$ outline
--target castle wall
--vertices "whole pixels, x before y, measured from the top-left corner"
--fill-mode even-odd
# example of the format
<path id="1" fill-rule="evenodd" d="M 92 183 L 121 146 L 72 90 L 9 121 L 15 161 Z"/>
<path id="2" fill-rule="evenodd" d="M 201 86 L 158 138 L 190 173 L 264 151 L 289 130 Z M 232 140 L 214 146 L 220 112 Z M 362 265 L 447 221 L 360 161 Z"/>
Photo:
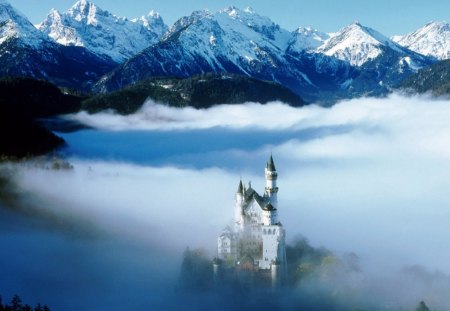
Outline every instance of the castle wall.
<path id="1" fill-rule="evenodd" d="M 277 225 L 273 225 L 269 226 L 263 226 L 262 229 L 263 251 L 263 257 L 258 266 L 262 269 L 270 269 L 271 263 L 274 261 L 280 261 L 284 263 L 284 246 L 284 230 L 281 226 Z"/>
<path id="2" fill-rule="evenodd" d="M 221 235 L 218 239 L 218 258 L 219 258 L 225 261 L 225 263 L 230 264 L 235 264 L 233 263 L 237 260 L 238 254 L 238 244 L 237 237 L 233 234 L 227 234 L 225 235 Z"/>

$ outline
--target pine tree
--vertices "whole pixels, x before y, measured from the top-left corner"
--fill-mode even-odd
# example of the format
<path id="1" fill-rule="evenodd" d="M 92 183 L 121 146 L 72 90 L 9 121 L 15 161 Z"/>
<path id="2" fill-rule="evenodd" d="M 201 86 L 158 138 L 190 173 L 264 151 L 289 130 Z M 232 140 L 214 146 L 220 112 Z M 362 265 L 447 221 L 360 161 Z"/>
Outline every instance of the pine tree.
<path id="1" fill-rule="evenodd" d="M 16 294 L 12 297 L 11 304 L 11 310 L 14 311 L 21 311 L 23 310 L 22 301 L 20 297 Z"/>

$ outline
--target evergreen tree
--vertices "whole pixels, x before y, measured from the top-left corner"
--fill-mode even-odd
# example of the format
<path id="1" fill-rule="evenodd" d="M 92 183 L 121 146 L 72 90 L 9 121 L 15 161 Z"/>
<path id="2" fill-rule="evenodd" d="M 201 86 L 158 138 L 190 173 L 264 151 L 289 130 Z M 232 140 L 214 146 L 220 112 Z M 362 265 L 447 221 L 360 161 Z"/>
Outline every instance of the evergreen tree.
<path id="1" fill-rule="evenodd" d="M 23 310 L 22 301 L 20 297 L 16 294 L 12 297 L 11 304 L 11 310 L 14 311 L 21 311 Z"/>

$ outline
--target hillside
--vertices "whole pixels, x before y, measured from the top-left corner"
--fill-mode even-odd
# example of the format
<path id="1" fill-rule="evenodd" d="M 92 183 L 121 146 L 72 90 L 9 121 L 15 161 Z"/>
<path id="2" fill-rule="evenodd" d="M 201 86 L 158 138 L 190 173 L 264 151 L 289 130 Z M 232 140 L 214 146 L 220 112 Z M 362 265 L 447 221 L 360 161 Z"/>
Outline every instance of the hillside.
<path id="1" fill-rule="evenodd" d="M 400 83 L 399 88 L 406 91 L 410 93 L 423 93 L 430 92 L 434 95 L 443 95 L 450 94 L 450 60 L 445 60 L 436 63 L 429 67 L 420 70 L 415 74 L 406 79 Z"/>
<path id="2" fill-rule="evenodd" d="M 74 96 L 62 94 L 58 88 L 47 82 L 23 78 L 0 79 L 0 155 L 5 156 L 10 156 L 21 157 L 29 155 L 37 155 L 46 153 L 64 144 L 64 140 L 58 137 L 36 122 L 36 118 L 53 116 L 58 114 L 74 112 L 79 110 L 81 99 Z"/>
<path id="3" fill-rule="evenodd" d="M 138 110 L 144 103 L 146 99 L 151 99 L 157 102 L 177 107 L 183 107 L 190 106 L 196 108 L 207 108 L 219 104 L 234 104 L 246 102 L 255 102 L 266 103 L 270 101 L 280 100 L 293 106 L 301 106 L 306 103 L 297 95 L 288 89 L 276 83 L 263 81 L 247 77 L 234 75 L 221 75 L 207 74 L 186 79 L 174 78 L 152 78 L 115 92 L 95 96 L 82 102 L 82 109 L 92 113 L 108 109 L 112 109 L 121 114 L 129 114 Z"/>

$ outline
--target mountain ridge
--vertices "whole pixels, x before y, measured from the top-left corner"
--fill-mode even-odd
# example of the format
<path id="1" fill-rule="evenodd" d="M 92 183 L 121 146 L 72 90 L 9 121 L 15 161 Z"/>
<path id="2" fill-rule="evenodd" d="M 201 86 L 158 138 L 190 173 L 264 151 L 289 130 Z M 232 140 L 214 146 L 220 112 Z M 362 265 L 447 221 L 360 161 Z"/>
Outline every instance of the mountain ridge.
<path id="1" fill-rule="evenodd" d="M 197 11 L 190 15 L 179 19 L 163 37 L 161 41 L 133 57 L 102 78 L 94 87 L 94 91 L 103 92 L 113 91 L 153 76 L 169 76 L 186 77 L 207 72 L 240 74 L 264 80 L 269 80 L 282 84 L 309 101 L 324 101 L 372 94 L 381 95 L 387 92 L 406 76 L 431 63 L 431 59 L 406 49 L 372 29 L 356 22 L 331 35 L 305 28 L 290 32 L 284 29 L 266 17 L 262 17 L 252 10 L 241 10 L 232 6 L 214 13 L 207 11 Z"/>
<path id="2" fill-rule="evenodd" d="M 44 21 L 36 26 L 39 30 L 53 39 L 60 44 L 68 46 L 83 46 L 95 54 L 109 57 L 117 63 L 121 63 L 152 44 L 156 43 L 168 29 L 159 13 L 152 11 L 147 15 L 142 17 L 129 20 L 127 18 L 119 17 L 97 6 L 92 2 L 84 0 L 79 0 L 67 12 L 61 13 L 56 10 L 52 9 Z"/>
<path id="3" fill-rule="evenodd" d="M 95 81 L 102 75 L 111 70 L 115 65 L 109 58 L 102 58 L 81 47 L 65 47 L 54 42 L 49 38 L 34 27 L 29 20 L 18 11 L 13 8 L 6 0 L 0 6 L 0 76 L 22 76 L 47 80 L 62 86 L 86 90 Z"/>
<path id="4" fill-rule="evenodd" d="M 430 22 L 422 27 L 404 36 L 397 36 L 395 39 L 397 43 L 411 50 L 426 56 L 434 57 L 439 60 L 450 59 L 450 24 L 445 22 Z"/>
<path id="5" fill-rule="evenodd" d="M 397 43 L 405 37 L 388 38 L 371 28 L 355 22 L 334 33 L 326 34 L 312 28 L 300 27 L 293 31 L 285 30 L 269 18 L 258 14 L 250 8 L 242 9 L 231 6 L 213 13 L 207 10 L 197 11 L 176 21 L 170 28 L 165 25 L 159 13 L 152 11 L 146 16 L 130 20 L 115 15 L 86 0 L 77 1 L 65 14 L 52 9 L 46 19 L 39 25 L 40 33 L 20 14 L 12 18 L 6 13 L 11 6 L 3 0 L 0 4 L 0 64 L 5 65 L 0 75 L 30 76 L 35 78 L 46 79 L 61 86 L 71 87 L 98 92 L 110 92 L 155 76 L 179 77 L 184 78 L 206 73 L 243 75 L 282 84 L 309 101 L 330 102 L 345 98 L 364 96 L 382 96 L 391 91 L 399 82 L 436 61 L 436 57 L 422 55 Z M 159 29 L 151 41 L 141 40 L 138 35 L 153 27 L 152 21 L 157 21 Z M 436 41 L 444 39 L 433 36 Z"/>

